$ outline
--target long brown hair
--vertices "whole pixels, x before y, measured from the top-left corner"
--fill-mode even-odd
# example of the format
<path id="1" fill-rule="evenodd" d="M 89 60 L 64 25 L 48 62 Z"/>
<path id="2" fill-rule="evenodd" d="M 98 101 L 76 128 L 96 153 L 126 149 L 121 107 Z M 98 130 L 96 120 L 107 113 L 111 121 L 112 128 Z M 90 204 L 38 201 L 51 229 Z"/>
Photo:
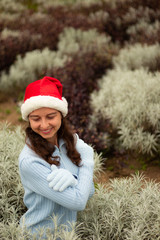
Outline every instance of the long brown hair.
<path id="1" fill-rule="evenodd" d="M 54 146 L 49 144 L 48 141 L 32 130 L 29 123 L 29 126 L 25 129 L 26 135 L 26 144 L 33 150 L 41 157 L 50 164 L 60 165 L 59 164 L 58 157 L 53 157 L 52 155 L 55 150 L 55 148 Z M 66 143 L 67 155 L 70 159 L 75 165 L 80 166 L 81 159 L 80 156 L 79 152 L 76 150 L 75 143 L 75 139 L 72 131 L 70 126 L 65 118 L 62 118 L 62 121 L 60 129 L 58 131 L 58 139 L 63 138 L 63 139 L 65 142 Z M 28 138 L 29 140 L 29 141 L 27 140 Z"/>

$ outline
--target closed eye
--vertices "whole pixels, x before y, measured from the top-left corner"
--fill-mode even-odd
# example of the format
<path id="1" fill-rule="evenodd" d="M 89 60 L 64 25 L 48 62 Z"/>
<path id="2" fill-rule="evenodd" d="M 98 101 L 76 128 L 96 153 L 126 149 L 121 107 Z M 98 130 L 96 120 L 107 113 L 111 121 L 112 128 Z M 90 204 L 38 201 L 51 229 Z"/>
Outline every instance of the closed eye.
<path id="1" fill-rule="evenodd" d="M 55 116 L 47 116 L 47 118 L 51 120 L 52 118 L 53 120 Z"/>
<path id="2" fill-rule="evenodd" d="M 38 122 L 40 119 L 41 118 L 31 118 L 31 120 Z"/>
<path id="3" fill-rule="evenodd" d="M 58 114 L 54 112 L 55 113 L 51 113 L 47 115 L 47 118 L 50 119 L 52 119 Z"/>

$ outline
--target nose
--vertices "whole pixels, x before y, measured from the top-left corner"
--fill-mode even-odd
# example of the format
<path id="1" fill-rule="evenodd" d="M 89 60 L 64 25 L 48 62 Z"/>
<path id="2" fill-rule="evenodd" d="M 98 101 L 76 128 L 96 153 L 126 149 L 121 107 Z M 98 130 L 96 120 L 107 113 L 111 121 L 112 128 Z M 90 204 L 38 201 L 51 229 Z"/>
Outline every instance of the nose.
<path id="1" fill-rule="evenodd" d="M 41 129 L 46 130 L 48 128 L 49 124 L 47 120 L 45 119 L 41 119 L 41 121 L 40 125 Z"/>

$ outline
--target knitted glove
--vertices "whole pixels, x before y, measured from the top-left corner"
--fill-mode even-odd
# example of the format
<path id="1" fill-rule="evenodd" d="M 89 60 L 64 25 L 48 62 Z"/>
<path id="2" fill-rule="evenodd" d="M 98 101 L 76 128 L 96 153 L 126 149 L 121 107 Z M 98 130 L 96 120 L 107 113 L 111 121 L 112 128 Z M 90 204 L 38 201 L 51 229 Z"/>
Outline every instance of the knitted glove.
<path id="1" fill-rule="evenodd" d="M 58 168 L 54 165 L 51 166 L 52 172 L 48 175 L 47 180 L 49 183 L 49 187 L 56 191 L 60 191 L 60 192 L 64 191 L 67 187 L 71 186 L 71 187 L 75 186 L 78 182 L 72 174 L 68 170 L 60 168 L 60 169 Z"/>

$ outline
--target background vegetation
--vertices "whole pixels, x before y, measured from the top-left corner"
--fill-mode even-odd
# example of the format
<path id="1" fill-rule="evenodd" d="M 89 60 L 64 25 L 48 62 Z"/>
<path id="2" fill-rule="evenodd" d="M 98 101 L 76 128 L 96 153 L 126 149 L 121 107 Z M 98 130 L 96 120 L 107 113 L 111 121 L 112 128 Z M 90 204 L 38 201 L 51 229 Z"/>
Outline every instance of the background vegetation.
<path id="1" fill-rule="evenodd" d="M 93 145 L 98 153 L 102 152 L 104 157 L 109 154 L 116 155 L 122 153 L 138 154 L 148 161 L 156 159 L 159 165 L 160 141 L 160 123 L 159 119 L 160 105 L 160 1 L 156 0 L 68 0 L 0 0 L 0 102 L 5 101 L 11 98 L 19 105 L 23 98 L 25 87 L 31 82 L 41 78 L 46 75 L 58 78 L 64 85 L 64 95 L 69 103 L 69 113 L 68 118 L 81 138 Z M 160 226 L 159 185 L 154 183 L 148 183 L 140 176 L 135 176 L 131 179 L 114 180 L 108 187 L 98 186 L 95 196 L 89 203 L 87 209 L 79 215 L 79 221 L 78 230 L 74 229 L 70 236 L 66 236 L 62 228 L 61 239 L 107 239 L 134 239 L 160 239 L 159 226 Z M 20 216 L 25 210 L 22 199 L 23 192 L 18 173 L 17 157 L 23 145 L 23 131 L 19 128 L 14 129 L 1 124 L 0 150 L 1 178 L 1 214 L 0 239 L 23 239 L 18 228 L 18 221 Z M 97 163 L 101 161 L 101 155 L 96 155 Z M 101 169 L 101 162 L 94 174 Z"/>
<path id="2" fill-rule="evenodd" d="M 159 41 L 160 31 L 160 6 L 159 1 L 116 0 L 64 1 L 22 0 L 16 1 L 2 0 L 0 4 L 0 85 L 1 101 L 11 95 L 17 102 L 23 96 L 24 90 L 28 83 L 47 75 L 55 77 L 61 80 L 64 86 L 64 93 L 69 103 L 70 108 L 69 119 L 71 123 L 82 138 L 95 146 L 97 151 L 106 151 L 122 149 L 134 151 L 151 156 L 158 156 L 160 144 L 159 137 L 159 87 L 160 51 Z"/>
<path id="3" fill-rule="evenodd" d="M 85 211 L 79 212 L 77 225 L 73 226 L 73 230 L 71 232 L 67 233 L 64 226 L 58 227 L 54 236 L 48 232 L 47 239 L 56 240 L 58 236 L 63 240 L 99 239 L 120 240 L 143 240 L 160 239 L 160 234 L 159 230 L 160 222 L 160 184 L 145 180 L 143 176 L 139 175 L 135 175 L 131 177 L 133 178 L 115 179 L 106 185 L 102 184 L 96 184 L 96 193 L 89 201 Z M 12 127 L 8 125 L 0 124 L 0 139 L 4 139 L 0 141 L 1 156 L 0 167 L 1 171 L 0 190 L 0 240 L 23 240 L 30 239 L 28 233 L 22 234 L 19 225 L 19 219 L 26 209 L 23 203 L 23 196 L 24 192 L 20 180 L 18 169 L 18 157 L 24 143 L 24 133 L 20 127 Z M 94 176 L 95 183 L 102 170 L 103 160 L 101 155 L 99 155 L 95 151 L 94 159 L 95 161 Z M 56 227 L 56 217 L 52 218 Z M 43 236 L 43 228 L 39 235 Z"/>

